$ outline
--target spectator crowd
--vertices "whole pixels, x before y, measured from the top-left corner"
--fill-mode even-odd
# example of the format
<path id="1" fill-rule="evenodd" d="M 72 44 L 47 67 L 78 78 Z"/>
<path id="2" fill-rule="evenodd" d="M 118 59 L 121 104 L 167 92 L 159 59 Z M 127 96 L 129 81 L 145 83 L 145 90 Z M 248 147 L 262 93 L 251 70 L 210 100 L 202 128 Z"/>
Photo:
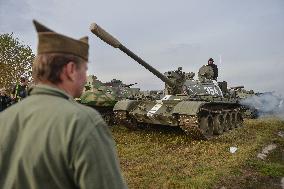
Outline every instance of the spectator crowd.
<path id="1" fill-rule="evenodd" d="M 15 84 L 13 87 L 13 89 L 9 95 L 9 92 L 4 88 L 0 88 L 0 112 L 4 110 L 8 107 L 20 101 L 27 96 L 28 88 L 28 79 L 25 77 L 21 77 L 20 80 L 20 82 Z"/>

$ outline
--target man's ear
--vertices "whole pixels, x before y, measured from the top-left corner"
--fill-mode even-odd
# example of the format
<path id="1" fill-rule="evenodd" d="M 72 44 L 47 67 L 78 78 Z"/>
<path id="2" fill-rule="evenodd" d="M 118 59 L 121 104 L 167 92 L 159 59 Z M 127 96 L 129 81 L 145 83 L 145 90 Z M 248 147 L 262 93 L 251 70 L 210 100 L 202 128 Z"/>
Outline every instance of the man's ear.
<path id="1" fill-rule="evenodd" d="M 70 62 L 66 64 L 65 68 L 66 76 L 69 80 L 73 81 L 75 80 L 75 76 L 76 70 L 77 68 L 75 63 L 71 61 Z"/>

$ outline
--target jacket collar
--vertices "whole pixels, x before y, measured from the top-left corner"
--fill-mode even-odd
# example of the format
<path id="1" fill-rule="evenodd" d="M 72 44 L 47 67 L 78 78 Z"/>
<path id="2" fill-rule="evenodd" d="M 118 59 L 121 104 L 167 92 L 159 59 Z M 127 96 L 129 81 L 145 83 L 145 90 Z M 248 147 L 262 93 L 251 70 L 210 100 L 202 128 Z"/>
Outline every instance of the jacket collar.
<path id="1" fill-rule="evenodd" d="M 62 90 L 58 88 L 53 87 L 48 85 L 39 84 L 34 86 L 29 90 L 29 95 L 42 95 L 40 94 L 49 95 L 61 97 L 67 99 L 73 99 L 73 97 Z"/>

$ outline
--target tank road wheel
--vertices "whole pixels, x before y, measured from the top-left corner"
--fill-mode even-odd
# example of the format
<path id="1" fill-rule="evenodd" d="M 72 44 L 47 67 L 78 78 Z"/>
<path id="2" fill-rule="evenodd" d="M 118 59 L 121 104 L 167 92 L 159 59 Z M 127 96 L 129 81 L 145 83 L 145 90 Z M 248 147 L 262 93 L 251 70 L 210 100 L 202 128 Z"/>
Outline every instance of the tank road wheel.
<path id="1" fill-rule="evenodd" d="M 237 112 L 236 117 L 236 121 L 237 127 L 242 127 L 243 125 L 243 117 L 241 113 L 239 112 Z"/>
<path id="2" fill-rule="evenodd" d="M 119 125 L 123 125 L 125 124 L 125 120 L 126 120 L 128 116 L 128 112 L 124 111 L 114 111 L 114 119 L 116 120 L 116 124 Z"/>
<path id="3" fill-rule="evenodd" d="M 219 135 L 223 133 L 224 127 L 224 119 L 222 115 L 220 114 L 215 114 L 217 115 L 213 116 L 213 133 Z"/>
<path id="4" fill-rule="evenodd" d="M 200 118 L 200 129 L 203 135 L 204 139 L 210 139 L 213 135 L 213 120 L 212 116 L 208 115 L 210 116 L 204 116 Z"/>
<path id="5" fill-rule="evenodd" d="M 126 128 L 127 127 L 129 129 L 135 130 L 138 129 L 139 125 L 136 119 L 129 117 L 128 116 L 127 121 L 126 119 L 124 124 Z"/>
<path id="6" fill-rule="evenodd" d="M 110 122 L 111 124 L 111 119 L 110 115 L 106 113 L 107 114 L 102 114 L 102 117 L 109 127 L 110 126 L 111 126 Z"/>
<path id="7" fill-rule="evenodd" d="M 142 123 L 137 121 L 137 119 L 133 118 L 128 115 L 126 120 L 125 121 L 124 125 L 128 128 L 134 130 L 140 129 L 144 128 L 145 125 Z"/>
<path id="8" fill-rule="evenodd" d="M 102 116 L 105 121 L 106 122 L 108 126 L 113 126 L 115 124 L 115 120 L 114 115 L 113 113 L 110 113 L 106 112 L 108 113 L 103 113 Z"/>
<path id="9" fill-rule="evenodd" d="M 223 121 L 222 119 L 223 123 L 222 121 L 223 127 L 223 131 L 225 132 L 229 130 L 226 118 L 226 115 L 227 117 L 226 113 L 222 113 L 222 117 Z"/>
<path id="10" fill-rule="evenodd" d="M 238 127 L 236 119 L 237 119 L 236 116 L 237 116 L 236 112 L 232 112 L 230 113 L 231 115 L 231 124 L 232 128 L 237 128 Z"/>
<path id="11" fill-rule="evenodd" d="M 115 111 L 115 119 L 117 123 L 118 124 L 126 127 L 130 129 L 135 129 L 138 127 L 138 123 L 137 120 L 129 116 L 129 113 L 126 111 Z"/>
<path id="12" fill-rule="evenodd" d="M 224 116 L 224 130 L 226 131 L 231 129 L 231 117 L 229 113 L 225 113 Z"/>

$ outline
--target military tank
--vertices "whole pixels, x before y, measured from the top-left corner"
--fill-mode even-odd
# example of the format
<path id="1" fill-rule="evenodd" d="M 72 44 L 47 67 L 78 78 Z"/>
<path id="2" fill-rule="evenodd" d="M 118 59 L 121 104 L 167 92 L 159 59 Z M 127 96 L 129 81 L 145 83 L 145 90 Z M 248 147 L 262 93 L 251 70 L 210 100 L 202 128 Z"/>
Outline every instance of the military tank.
<path id="1" fill-rule="evenodd" d="M 113 125 L 115 123 L 113 111 L 112 111 L 114 106 L 117 101 L 128 98 L 130 99 L 134 99 L 135 95 L 139 93 L 140 89 L 138 88 L 132 88 L 130 87 L 138 83 L 130 84 L 125 84 L 120 80 L 116 79 L 112 79 L 110 82 L 106 82 L 104 83 L 97 79 L 97 77 L 93 75 L 91 75 L 87 77 L 87 81 L 85 87 L 85 88 L 81 96 L 78 100 L 80 103 L 91 107 L 95 109 L 100 112 L 102 116 L 107 123 L 109 125 Z"/>
<path id="2" fill-rule="evenodd" d="M 213 71 L 211 67 L 203 65 L 198 72 L 199 79 L 194 81 L 194 72 L 183 73 L 181 66 L 177 70 L 165 72 L 164 75 L 158 71 L 120 43 L 117 39 L 112 36 L 95 23 L 93 23 L 90 28 L 93 33 L 105 42 L 110 45 L 121 50 L 136 61 L 141 65 L 160 79 L 165 83 L 165 87 L 164 92 L 165 96 L 159 100 L 129 100 L 129 99 L 118 101 L 113 108 L 117 122 L 131 128 L 142 127 L 147 124 L 153 125 L 161 125 L 179 127 L 187 134 L 195 138 L 202 139 L 208 139 L 234 128 L 242 126 L 243 121 L 243 117 L 240 104 L 234 99 L 224 98 L 221 90 L 216 81 L 213 80 Z"/>
<path id="3" fill-rule="evenodd" d="M 242 86 L 238 86 L 234 87 L 231 87 L 230 90 L 231 96 L 237 98 L 239 102 L 242 106 L 244 110 L 244 116 L 245 118 L 254 119 L 264 116 L 271 116 L 276 115 L 276 117 L 279 113 L 283 112 L 282 110 L 283 98 L 274 92 L 255 92 L 252 90 L 247 90 Z"/>
<path id="4" fill-rule="evenodd" d="M 249 99 L 257 95 L 256 94 L 253 90 L 248 90 L 244 89 L 244 86 L 236 86 L 234 87 L 230 87 L 230 89 L 228 91 L 228 96 L 230 96 L 232 98 L 236 98 L 238 101 L 242 106 L 243 113 L 243 117 L 249 119 L 255 119 L 259 116 L 257 108 L 255 106 L 245 103 L 246 99 Z"/>

